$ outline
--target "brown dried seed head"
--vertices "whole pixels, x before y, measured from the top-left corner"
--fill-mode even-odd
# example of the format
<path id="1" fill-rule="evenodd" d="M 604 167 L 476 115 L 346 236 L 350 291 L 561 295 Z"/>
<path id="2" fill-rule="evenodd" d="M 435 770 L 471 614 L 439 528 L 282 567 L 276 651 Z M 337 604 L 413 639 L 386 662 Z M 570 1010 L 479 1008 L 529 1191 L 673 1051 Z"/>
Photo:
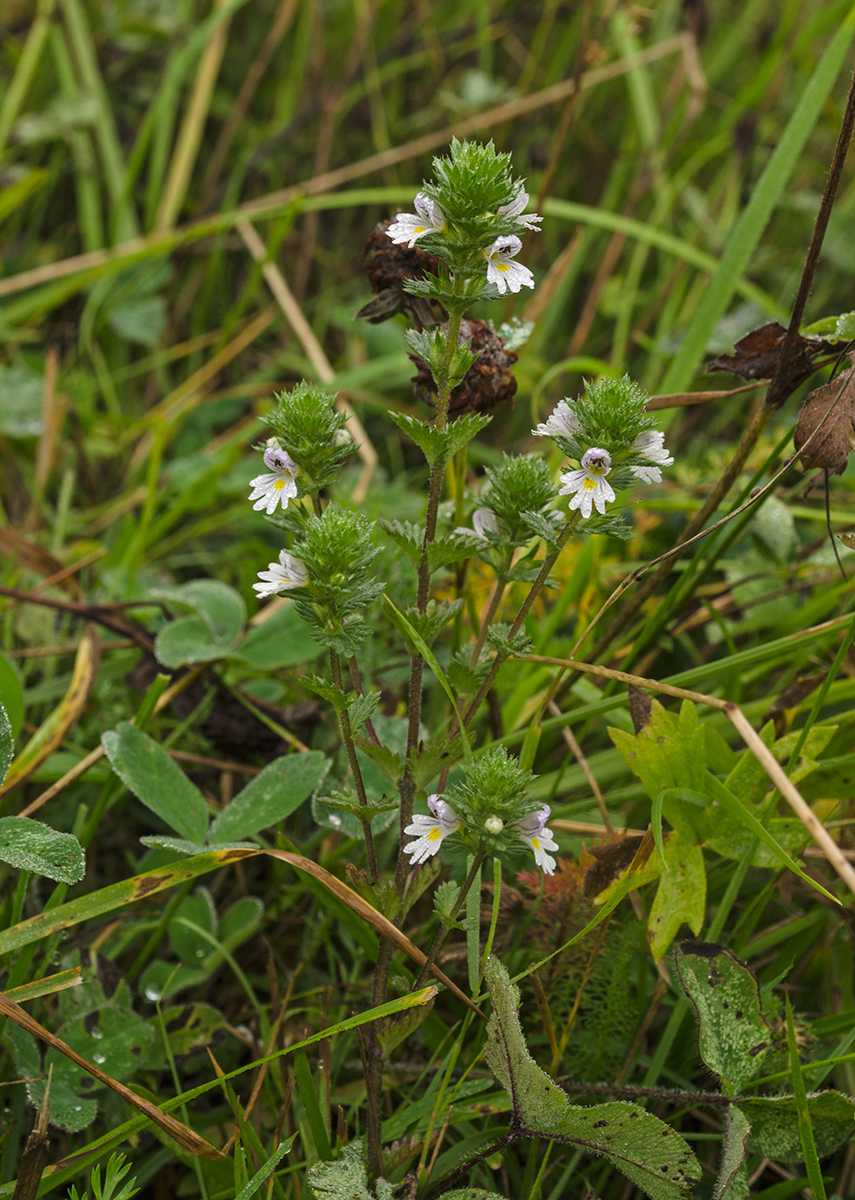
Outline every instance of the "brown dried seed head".
<path id="1" fill-rule="evenodd" d="M 459 340 L 461 344 L 471 340 L 471 350 L 479 355 L 460 384 L 452 390 L 449 405 L 449 416 L 453 418 L 468 412 L 487 413 L 505 400 L 512 405 L 518 383 L 510 371 L 518 356 L 505 348 L 504 340 L 483 321 L 463 319 L 460 326 Z M 435 403 L 432 376 L 426 363 L 416 356 L 410 355 L 417 368 L 417 374 L 413 380 L 417 396 L 432 407 Z"/>

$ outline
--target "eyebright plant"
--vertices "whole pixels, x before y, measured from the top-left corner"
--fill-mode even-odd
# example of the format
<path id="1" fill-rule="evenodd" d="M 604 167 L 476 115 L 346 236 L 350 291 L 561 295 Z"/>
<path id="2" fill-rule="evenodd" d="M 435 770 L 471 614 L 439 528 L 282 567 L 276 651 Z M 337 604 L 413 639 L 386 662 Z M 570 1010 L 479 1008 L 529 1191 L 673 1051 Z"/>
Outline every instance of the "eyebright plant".
<path id="1" fill-rule="evenodd" d="M 482 959 L 477 923 L 455 921 L 463 905 L 477 898 L 483 862 L 493 859 L 498 901 L 502 874 L 529 855 L 546 875 L 556 871 L 559 846 L 549 827 L 550 807 L 533 795 L 533 773 L 504 747 L 482 745 L 481 709 L 505 662 L 526 646 L 526 619 L 567 541 L 592 529 L 616 531 L 605 511 L 638 482 L 656 483 L 672 459 L 645 407 L 646 395 L 630 378 L 593 380 L 579 398 L 563 400 L 532 433 L 555 444 L 568 461 L 558 474 L 542 442 L 532 454 L 506 454 L 486 470 L 476 494 L 467 489 L 467 445 L 491 419 L 491 410 L 516 390 L 510 371 L 524 331 L 519 322 L 497 330 L 463 316 L 473 303 L 494 301 L 535 285 L 534 273 L 520 261 L 522 231 L 540 227 L 523 182 L 512 175 L 510 157 L 488 146 L 454 140 L 406 211 L 372 233 L 370 275 L 385 294 L 404 290 L 424 303 L 368 305 L 362 310 L 369 321 L 407 313 L 417 325 L 407 336 L 419 366 L 417 395 L 433 409 L 429 419 L 390 414 L 425 455 L 429 474 L 422 525 L 387 519 L 378 527 L 341 498 L 336 483 L 354 444 L 335 396 L 306 382 L 279 396 L 266 420 L 273 434 L 260 448 L 266 470 L 252 478 L 250 500 L 288 542 L 253 586 L 260 599 L 285 594 L 329 655 L 329 677 L 303 681 L 335 710 L 345 754 L 326 805 L 358 817 L 367 861 L 363 894 L 400 925 L 425 884 L 417 882 L 422 871 L 447 870 L 462 882 L 440 884 L 433 897 L 440 924 L 419 981 L 430 971 L 447 935 L 466 927 L 470 967 Z M 372 629 L 382 647 L 393 644 L 409 664 L 405 745 L 386 745 L 376 713 L 380 696 L 359 665 Z M 371 1186 L 387 1176 L 382 1141 L 384 1060 L 390 1043 L 380 1022 L 365 1035 L 366 1101 L 364 1170 Z M 394 568 L 380 543 L 381 528 L 416 568 L 414 595 L 404 611 L 381 593 Z M 494 576 L 487 611 L 467 610 L 466 560 L 476 556 Z M 375 818 L 384 818 L 397 809 L 397 857 L 392 870 L 375 845 Z M 389 997 L 393 946 L 381 940 L 372 993 L 376 1005 Z M 366 758 L 381 768 L 389 783 L 381 803 L 371 800 L 363 773 Z M 451 706 L 423 708 L 423 696 L 432 676 L 441 676 Z M 513 582 L 526 584 L 526 599 L 502 613 L 507 589 Z M 464 613 L 477 617 L 467 642 Z M 382 238 L 399 249 L 384 258 Z M 418 271 L 409 262 L 418 249 Z"/>

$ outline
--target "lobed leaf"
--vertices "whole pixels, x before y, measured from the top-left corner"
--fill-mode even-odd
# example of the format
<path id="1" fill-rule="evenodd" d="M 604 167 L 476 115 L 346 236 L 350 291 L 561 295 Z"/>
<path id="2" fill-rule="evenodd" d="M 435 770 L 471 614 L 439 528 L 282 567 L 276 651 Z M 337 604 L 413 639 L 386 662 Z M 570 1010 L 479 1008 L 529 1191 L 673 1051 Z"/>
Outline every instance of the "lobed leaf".
<path id="1" fill-rule="evenodd" d="M 518 1017 L 520 996 L 502 964 L 492 955 L 485 966 L 485 979 L 495 1008 L 488 1023 L 485 1056 L 489 1065 L 511 1097 L 513 1105 L 512 1131 L 522 1136 L 542 1136 L 579 1145 L 596 1154 L 603 1155 L 654 1200 L 682 1200 L 691 1194 L 692 1185 L 701 1177 L 700 1165 L 685 1140 L 658 1118 L 635 1105 L 622 1101 L 584 1107 L 571 1105 L 564 1091 L 535 1063 L 526 1047 Z"/>

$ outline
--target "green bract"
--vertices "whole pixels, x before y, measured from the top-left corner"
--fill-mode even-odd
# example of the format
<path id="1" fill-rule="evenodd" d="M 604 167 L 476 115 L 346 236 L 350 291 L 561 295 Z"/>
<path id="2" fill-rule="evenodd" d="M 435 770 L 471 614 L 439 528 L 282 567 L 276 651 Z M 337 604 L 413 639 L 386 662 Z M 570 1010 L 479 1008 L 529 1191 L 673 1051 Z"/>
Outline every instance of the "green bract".
<path id="1" fill-rule="evenodd" d="M 590 446 L 600 447 L 613 455 L 629 450 L 638 435 L 655 427 L 655 422 L 648 414 L 645 407 L 649 398 L 642 388 L 626 374 L 619 379 L 603 378 L 585 384 L 585 396 L 570 403 L 580 425 L 580 431 L 576 440 L 582 452 Z"/>
<path id="2" fill-rule="evenodd" d="M 485 754 L 467 766 L 465 781 L 449 786 L 443 798 L 466 820 L 467 826 L 479 831 L 483 829 L 485 821 L 492 817 L 498 817 L 505 823 L 522 818 L 539 806 L 532 801 L 527 791 L 533 777 L 530 772 L 523 769 L 504 747 L 499 747 Z"/>
<path id="3" fill-rule="evenodd" d="M 305 474 L 304 485 L 308 491 L 314 492 L 330 484 L 338 474 L 343 460 L 355 449 L 355 444 L 345 429 L 346 416 L 335 408 L 335 396 L 313 385 L 303 382 L 278 396 L 276 408 L 265 418 L 274 431 L 281 446 Z"/>
<path id="4" fill-rule="evenodd" d="M 293 600 L 300 615 L 317 629 L 316 640 L 349 657 L 368 633 L 359 611 L 376 598 L 385 584 L 376 580 L 369 569 L 380 550 L 373 541 L 374 522 L 330 503 L 321 517 L 307 520 L 301 540 L 295 544 L 294 553 L 308 569 L 310 583 Z"/>
<path id="5" fill-rule="evenodd" d="M 485 473 L 490 484 L 481 497 L 481 503 L 492 511 L 506 526 L 513 541 L 528 540 L 531 536 L 531 530 L 521 515 L 527 512 L 541 512 L 555 497 L 555 489 L 548 467 L 542 459 L 532 455 L 504 455 L 498 465 L 487 469 Z"/>
<path id="6" fill-rule="evenodd" d="M 433 161 L 436 182 L 423 184 L 423 191 L 440 205 L 448 219 L 465 226 L 469 223 L 480 224 L 486 214 L 496 214 L 501 205 L 511 204 L 522 185 L 511 176 L 511 160 L 509 154 L 497 153 L 492 141 L 485 145 L 466 141 L 461 142 L 454 138 L 451 143 L 449 157 L 435 157 Z"/>

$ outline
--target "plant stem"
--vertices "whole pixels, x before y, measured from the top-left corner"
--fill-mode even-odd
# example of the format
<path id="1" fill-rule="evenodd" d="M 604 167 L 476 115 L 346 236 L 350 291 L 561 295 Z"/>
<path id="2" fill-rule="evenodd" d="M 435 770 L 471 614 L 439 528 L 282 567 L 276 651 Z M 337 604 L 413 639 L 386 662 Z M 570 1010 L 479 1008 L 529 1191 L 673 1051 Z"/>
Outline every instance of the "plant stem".
<path id="1" fill-rule="evenodd" d="M 368 802 L 358 759 L 348 712 L 344 711 L 339 714 L 341 730 L 360 805 L 367 806 Z M 370 817 L 361 817 L 365 838 L 369 865 L 372 881 L 377 882 L 378 872 Z M 330 660 L 332 681 L 339 690 L 343 690 L 340 661 L 338 653 L 330 649 Z"/>
<path id="2" fill-rule="evenodd" d="M 545 583 L 561 551 L 568 541 L 576 523 L 576 515 L 574 512 L 559 535 L 553 550 L 549 552 L 543 561 L 539 574 L 533 583 L 509 631 L 508 642 L 512 640 L 519 631 L 534 602 Z M 510 651 L 506 650 L 498 653 L 487 675 L 464 717 L 464 727 L 468 728 L 497 676 Z M 449 730 L 449 738 L 453 738 L 458 728 L 456 717 Z"/>
<path id="3" fill-rule="evenodd" d="M 425 612 L 429 598 L 430 577 L 428 548 L 435 539 L 438 510 L 446 464 L 445 458 L 440 458 L 431 466 L 423 545 L 418 570 L 417 608 L 419 612 Z M 437 382 L 436 426 L 441 429 L 446 429 L 451 388 L 449 377 L 449 369 L 459 333 L 462 311 L 450 315 L 446 347 Z M 421 656 L 417 654 L 412 657 L 409 693 L 407 759 L 414 755 L 419 741 L 423 663 Z M 400 820 L 400 844 L 402 848 L 405 836 L 404 830 L 412 821 L 415 787 L 406 769 L 398 788 L 401 796 Z M 399 852 L 396 884 L 400 894 L 409 865 L 403 853 Z"/>
<path id="4" fill-rule="evenodd" d="M 461 888 L 449 919 L 453 921 L 457 916 L 466 900 L 469 891 L 473 883 L 480 875 L 480 869 L 485 855 L 484 851 L 479 851 L 476 855 L 465 880 Z M 450 932 L 448 926 L 443 925 L 437 933 L 427 958 L 414 985 L 415 990 L 421 987 L 444 944 Z"/>
<path id="5" fill-rule="evenodd" d="M 501 577 L 497 577 L 487 610 L 482 621 L 470 661 L 470 668 L 475 668 L 480 657 L 488 631 L 496 614 L 506 587 L 506 580 Z"/>

